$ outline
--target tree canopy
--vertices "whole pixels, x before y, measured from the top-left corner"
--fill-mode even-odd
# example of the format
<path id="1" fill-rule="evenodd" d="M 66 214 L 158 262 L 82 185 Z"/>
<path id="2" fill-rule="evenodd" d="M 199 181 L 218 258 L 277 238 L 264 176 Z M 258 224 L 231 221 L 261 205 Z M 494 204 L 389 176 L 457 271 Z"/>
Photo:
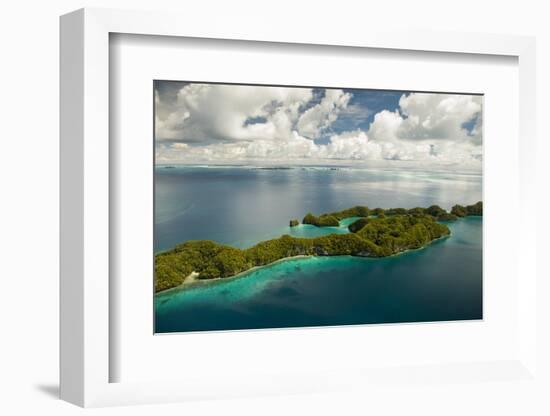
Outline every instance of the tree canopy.
<path id="1" fill-rule="evenodd" d="M 230 277 L 256 266 L 262 266 L 284 258 L 302 255 L 326 256 L 345 255 L 376 257 L 388 256 L 409 249 L 419 248 L 440 237 L 449 235 L 450 231 L 446 225 L 438 223 L 431 215 L 399 215 L 361 218 L 349 226 L 350 234 L 330 234 L 325 236 L 312 238 L 298 238 L 287 235 L 261 242 L 250 248 L 243 250 L 206 240 L 189 241 L 178 245 L 172 250 L 156 255 L 155 268 L 155 291 L 160 291 L 181 285 L 192 272 L 198 273 L 198 279 L 209 279 Z"/>
<path id="2" fill-rule="evenodd" d="M 483 215 L 483 205 L 481 201 L 466 206 L 458 205 L 453 206 L 450 213 L 436 204 L 426 208 L 418 207 L 410 209 L 398 208 L 384 209 L 380 208 L 370 209 L 365 206 L 358 206 L 317 216 L 309 212 L 303 219 L 303 224 L 309 224 L 321 227 L 328 226 L 339 226 L 342 219 L 353 217 L 361 217 L 348 226 L 349 234 L 333 234 L 312 238 L 299 238 L 286 235 L 259 243 L 254 246 L 244 250 L 206 240 L 187 241 L 166 252 L 155 255 L 155 291 L 161 291 L 181 285 L 192 272 L 198 273 L 198 279 L 226 278 L 240 273 L 256 266 L 262 266 L 284 258 L 302 255 L 326 256 L 345 255 L 376 257 L 389 256 L 410 249 L 415 249 L 425 246 L 435 239 L 451 234 L 449 228 L 438 221 L 454 221 L 459 217 Z M 288 223 L 292 227 L 299 225 L 298 220 L 293 219 Z"/>

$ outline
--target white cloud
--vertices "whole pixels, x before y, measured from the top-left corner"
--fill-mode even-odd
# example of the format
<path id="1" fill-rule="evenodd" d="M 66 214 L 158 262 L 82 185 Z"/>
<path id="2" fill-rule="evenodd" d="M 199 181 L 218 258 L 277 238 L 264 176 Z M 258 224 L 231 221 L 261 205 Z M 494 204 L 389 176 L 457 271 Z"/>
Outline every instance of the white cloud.
<path id="1" fill-rule="evenodd" d="M 376 140 L 415 140 L 419 141 L 426 140 L 436 141 L 441 140 L 451 140 L 455 141 L 472 140 L 472 137 L 462 125 L 472 120 L 481 112 L 481 96 L 420 93 L 413 93 L 401 97 L 399 103 L 401 111 L 390 112 L 385 110 L 377 114 L 369 130 L 369 135 Z"/>
<path id="2" fill-rule="evenodd" d="M 383 157 L 387 159 L 410 160 L 425 162 L 430 162 L 463 164 L 480 163 L 481 157 L 482 98 L 478 96 L 418 93 L 403 95 L 399 101 L 400 109 L 393 112 L 385 110 L 375 115 L 374 120 L 368 131 L 368 136 L 377 143 L 393 145 L 390 151 L 383 152 Z M 471 132 L 464 128 L 464 124 L 475 120 L 475 125 Z"/>
<path id="3" fill-rule="evenodd" d="M 177 142 L 172 144 L 171 143 L 171 148 L 176 149 L 185 149 L 189 147 L 189 146 L 187 143 L 183 143 Z"/>
<path id="4" fill-rule="evenodd" d="M 288 139 L 292 138 L 292 127 L 297 120 L 299 107 L 310 101 L 313 95 L 311 89 L 297 88 L 263 87 L 227 85 L 189 84 L 179 90 L 174 104 L 166 105 L 157 112 L 156 123 L 156 138 L 161 141 L 169 139 L 192 143 L 209 143 L 218 141 L 263 140 Z M 261 122 L 247 123 L 247 119 L 262 118 Z"/>
<path id="5" fill-rule="evenodd" d="M 404 121 L 398 111 L 392 112 L 387 110 L 383 110 L 375 115 L 373 123 L 371 123 L 368 133 L 377 140 L 382 141 L 390 141 L 392 142 L 398 140 L 397 133 Z"/>
<path id="6" fill-rule="evenodd" d="M 399 108 L 393 111 L 383 110 L 376 114 L 368 130 L 345 131 L 325 137 L 340 115 L 352 110 L 354 119 L 360 115 L 359 109 L 363 108 L 366 119 L 368 110 L 355 104 L 349 104 L 353 94 L 340 90 L 326 90 L 321 101 L 304 111 L 314 98 L 313 89 L 291 88 L 188 84 L 176 92 L 171 101 L 162 99 L 156 94 L 157 162 L 212 163 L 259 161 L 286 163 L 305 161 L 323 163 L 330 161 L 408 161 L 422 166 L 441 165 L 477 169 L 481 168 L 482 98 L 477 96 L 416 93 L 403 95 L 399 101 Z M 322 143 L 312 140 L 324 136 Z M 470 129 L 463 128 L 466 122 Z"/>
<path id="7" fill-rule="evenodd" d="M 329 144 L 317 144 L 313 141 L 294 133 L 292 139 L 284 140 L 256 140 L 247 142 L 219 143 L 206 146 L 176 146 L 175 144 L 162 146 L 157 156 L 159 161 L 214 161 L 218 162 L 227 161 L 258 160 L 266 159 L 280 162 L 302 160 L 313 160 L 318 161 L 330 159 L 339 160 L 375 160 L 382 159 L 384 153 L 392 152 L 393 144 L 381 144 L 370 141 L 364 131 L 358 130 L 329 137 Z"/>
<path id="8" fill-rule="evenodd" d="M 351 94 L 347 93 L 339 89 L 328 89 L 319 104 L 315 105 L 304 112 L 299 119 L 297 126 L 299 134 L 311 138 L 318 138 L 323 130 L 326 130 L 337 119 L 340 112 L 345 109 L 348 103 L 351 98 Z"/>
<path id="9" fill-rule="evenodd" d="M 322 146 L 322 149 L 326 149 L 326 152 L 321 151 L 320 153 L 329 158 L 348 160 L 375 160 L 381 158 L 382 147 L 370 140 L 365 132 L 357 129 L 356 131 L 346 132 L 339 135 L 332 135 L 329 142 L 326 146 Z"/>

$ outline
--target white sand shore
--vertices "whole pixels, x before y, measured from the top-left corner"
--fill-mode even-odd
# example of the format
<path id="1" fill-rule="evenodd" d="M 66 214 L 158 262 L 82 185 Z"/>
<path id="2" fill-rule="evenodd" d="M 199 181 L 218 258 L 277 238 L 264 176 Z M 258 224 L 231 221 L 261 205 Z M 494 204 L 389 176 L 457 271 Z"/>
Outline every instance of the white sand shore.
<path id="1" fill-rule="evenodd" d="M 226 281 L 235 279 L 241 277 L 250 273 L 256 270 L 264 268 L 283 262 L 296 259 L 313 257 L 315 256 L 309 255 L 296 255 L 298 256 L 285 257 L 268 264 L 260 266 L 255 266 L 251 268 L 232 276 L 220 278 L 206 279 L 202 280 L 198 279 L 199 273 L 194 271 L 184 279 L 184 280 L 180 285 L 164 290 L 155 293 L 155 295 L 165 294 L 169 292 L 183 290 L 187 288 L 199 285 L 204 285 L 222 280 Z"/>
<path id="2" fill-rule="evenodd" d="M 185 278 L 182 284 L 191 283 L 197 281 L 197 277 L 199 276 L 199 273 L 195 271 L 193 271 Z"/>

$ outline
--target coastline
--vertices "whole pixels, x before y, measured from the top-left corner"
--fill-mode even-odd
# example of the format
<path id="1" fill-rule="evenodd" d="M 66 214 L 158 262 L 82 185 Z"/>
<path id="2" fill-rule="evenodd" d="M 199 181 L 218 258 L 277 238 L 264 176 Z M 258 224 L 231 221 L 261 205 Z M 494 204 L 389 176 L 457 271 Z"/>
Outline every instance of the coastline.
<path id="1" fill-rule="evenodd" d="M 455 204 L 449 212 L 437 205 L 432 205 L 428 207 L 375 209 L 357 205 L 346 209 L 318 215 L 307 213 L 300 224 L 297 220 L 290 220 L 291 228 L 295 225 L 311 225 L 321 229 L 345 229 L 345 233 L 330 233 L 325 235 L 295 236 L 284 234 L 277 238 L 262 241 L 246 249 L 236 248 L 209 240 L 192 240 L 182 243 L 166 253 L 155 254 L 155 295 L 180 290 L 202 284 L 241 277 L 263 268 L 292 259 L 347 255 L 372 258 L 391 257 L 410 251 L 422 249 L 452 233 L 447 224 L 469 216 L 482 216 L 482 201 L 466 206 Z M 301 253 L 294 256 L 282 257 L 292 253 Z M 229 275 L 239 270 L 235 275 Z"/>
<path id="2" fill-rule="evenodd" d="M 413 249 L 406 249 L 389 256 L 381 257 L 358 256 L 350 255 L 323 256 L 307 255 L 299 255 L 282 258 L 268 264 L 259 266 L 255 266 L 232 276 L 209 279 L 197 279 L 198 273 L 194 271 L 184 279 L 184 280 L 180 285 L 154 293 L 155 297 L 173 292 L 177 292 L 223 281 L 229 281 L 243 277 L 258 270 L 267 268 L 283 262 L 317 257 L 321 258 L 334 257 L 351 257 L 368 259 L 389 258 L 393 258 L 410 252 L 414 252 L 426 249 L 428 247 L 434 243 L 451 237 L 452 233 L 451 231 L 448 235 L 445 235 L 432 240 L 424 246 Z"/>
<path id="3" fill-rule="evenodd" d="M 232 280 L 244 276 L 257 270 L 270 267 L 276 264 L 292 260 L 302 259 L 316 257 L 312 255 L 296 255 L 298 256 L 293 256 L 282 258 L 268 264 L 260 266 L 255 266 L 232 276 L 209 279 L 195 279 L 199 275 L 197 272 L 193 272 L 185 278 L 183 282 L 179 285 L 171 288 L 154 293 L 155 297 L 159 295 L 174 291 L 179 291 L 189 289 L 191 288 L 209 284 L 209 283 Z M 334 256 L 324 256 L 327 257 L 336 257 Z"/>

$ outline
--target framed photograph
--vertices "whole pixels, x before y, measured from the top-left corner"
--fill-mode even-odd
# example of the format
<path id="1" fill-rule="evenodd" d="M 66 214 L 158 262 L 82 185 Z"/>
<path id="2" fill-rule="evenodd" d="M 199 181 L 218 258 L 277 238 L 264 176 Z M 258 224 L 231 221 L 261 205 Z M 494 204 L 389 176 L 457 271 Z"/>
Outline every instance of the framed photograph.
<path id="1" fill-rule="evenodd" d="M 500 35 L 366 31 L 359 37 L 351 31 L 327 39 L 322 31 L 303 34 L 295 28 L 282 33 L 269 26 L 236 36 L 228 25 L 209 28 L 193 23 L 182 27 L 177 15 L 86 9 L 61 17 L 61 398 L 84 407 L 276 394 L 332 391 L 427 382 L 464 382 L 536 380 L 535 217 L 527 214 L 536 195 L 529 184 L 534 170 L 534 39 Z"/>

